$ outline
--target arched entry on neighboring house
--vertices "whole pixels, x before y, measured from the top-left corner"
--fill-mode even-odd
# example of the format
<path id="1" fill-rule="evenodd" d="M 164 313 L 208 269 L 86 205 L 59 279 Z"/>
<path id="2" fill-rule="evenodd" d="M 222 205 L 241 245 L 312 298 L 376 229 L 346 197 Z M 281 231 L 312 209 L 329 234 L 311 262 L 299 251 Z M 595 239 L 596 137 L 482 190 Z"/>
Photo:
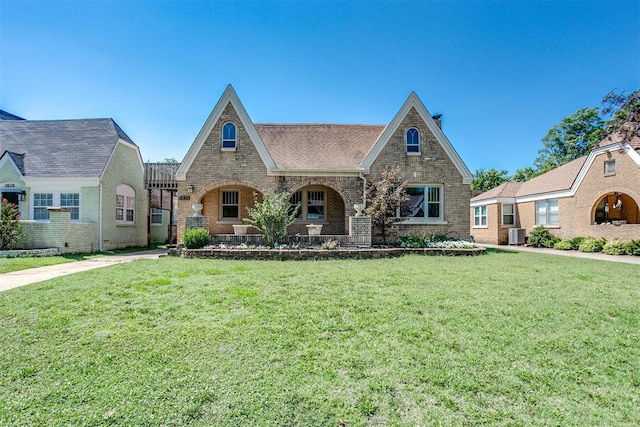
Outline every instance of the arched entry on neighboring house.
<path id="1" fill-rule="evenodd" d="M 197 203 L 202 204 L 202 216 L 207 217 L 209 222 L 209 230 L 211 234 L 234 234 L 233 225 L 239 225 L 244 224 L 243 219 L 248 217 L 247 208 L 254 206 L 254 199 L 261 201 L 263 192 L 256 188 L 245 184 L 227 182 L 210 186 L 201 191 L 196 197 Z"/>
<path id="2" fill-rule="evenodd" d="M 20 202 L 25 200 L 25 191 L 18 187 L 14 184 L 8 184 L 0 184 L 0 200 L 6 200 L 10 203 L 16 205 L 20 210 Z"/>
<path id="3" fill-rule="evenodd" d="M 338 191 L 341 190 L 317 181 L 309 181 L 292 187 L 289 191 L 291 194 L 291 203 L 301 205 L 296 221 L 289 228 L 289 234 L 308 234 L 307 225 L 311 224 L 318 225 L 322 225 L 322 234 L 347 234 L 346 228 L 345 205 L 345 196 Z"/>
<path id="4" fill-rule="evenodd" d="M 638 207 L 638 203 L 630 195 L 620 192 L 611 192 L 604 195 L 598 199 L 592 210 L 592 224 L 614 223 L 614 221 L 620 224 L 640 224 L 640 211 Z"/>

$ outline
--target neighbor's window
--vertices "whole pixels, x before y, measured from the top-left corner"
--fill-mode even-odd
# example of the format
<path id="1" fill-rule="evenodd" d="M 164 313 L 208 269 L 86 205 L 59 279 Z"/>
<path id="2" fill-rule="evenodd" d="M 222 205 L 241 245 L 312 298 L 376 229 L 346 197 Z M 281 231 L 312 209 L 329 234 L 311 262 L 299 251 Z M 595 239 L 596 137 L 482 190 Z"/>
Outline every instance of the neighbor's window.
<path id="1" fill-rule="evenodd" d="M 297 191 L 293 193 L 292 194 L 289 201 L 292 206 L 291 207 L 289 211 L 290 215 L 298 204 L 301 207 L 297 210 L 296 217 L 298 219 L 303 217 L 303 195 L 302 197 L 303 192 L 301 191 Z"/>
<path id="2" fill-rule="evenodd" d="M 79 221 L 80 197 L 80 193 L 60 193 L 60 207 L 69 208 L 71 209 L 71 220 Z"/>
<path id="3" fill-rule="evenodd" d="M 410 198 L 405 215 L 410 219 L 420 219 L 435 220 L 442 219 L 442 190 L 441 186 L 407 186 L 406 191 Z"/>
<path id="4" fill-rule="evenodd" d="M 236 127 L 234 123 L 228 122 L 223 125 L 222 132 L 222 150 L 235 150 L 237 142 L 236 135 Z"/>
<path id="5" fill-rule="evenodd" d="M 502 224 L 505 225 L 515 225 L 515 205 L 513 204 L 502 204 Z"/>
<path id="6" fill-rule="evenodd" d="M 414 128 L 409 128 L 406 132 L 406 150 L 408 154 L 420 154 L 420 137 L 418 129 Z"/>
<path id="7" fill-rule="evenodd" d="M 616 171 L 616 160 L 614 159 L 609 159 L 611 160 L 606 160 L 604 163 L 604 174 L 607 175 L 615 175 Z"/>
<path id="8" fill-rule="evenodd" d="M 474 207 L 474 226 L 480 227 L 487 226 L 487 207 L 486 205 L 484 206 L 478 206 Z"/>
<path id="9" fill-rule="evenodd" d="M 547 199 L 549 200 L 536 201 L 536 225 L 541 225 L 554 226 L 559 225 L 559 208 L 557 199 Z"/>
<path id="10" fill-rule="evenodd" d="M 318 219 L 325 219 L 325 208 L 324 191 L 318 190 L 307 190 L 306 218 L 309 220 Z"/>
<path id="11" fill-rule="evenodd" d="M 122 224 L 135 224 L 135 190 L 127 184 L 120 184 L 116 190 L 116 222 Z"/>
<path id="12" fill-rule="evenodd" d="M 154 225 L 161 225 L 163 221 L 162 222 L 163 216 L 163 210 L 161 209 L 155 208 L 151 208 L 150 212 L 151 220 L 151 224 Z"/>
<path id="13" fill-rule="evenodd" d="M 49 220 L 49 212 L 47 208 L 53 206 L 53 193 L 34 193 L 33 197 L 34 205 L 34 214 L 33 216 L 34 220 Z"/>
<path id="14" fill-rule="evenodd" d="M 236 190 L 221 190 L 222 210 L 222 219 L 239 219 L 239 192 Z"/>

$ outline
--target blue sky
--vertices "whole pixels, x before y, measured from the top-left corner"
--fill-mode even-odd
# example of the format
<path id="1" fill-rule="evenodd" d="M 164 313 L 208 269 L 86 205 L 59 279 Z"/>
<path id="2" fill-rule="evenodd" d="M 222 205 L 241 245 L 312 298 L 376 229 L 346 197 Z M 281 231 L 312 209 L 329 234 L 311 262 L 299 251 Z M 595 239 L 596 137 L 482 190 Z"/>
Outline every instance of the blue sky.
<path id="1" fill-rule="evenodd" d="M 432 114 L 443 113 L 443 130 L 472 172 L 481 167 L 514 170 L 531 165 L 548 129 L 582 107 L 597 106 L 608 91 L 615 89 L 631 92 L 640 87 L 640 5 L 639 1 L 512 1 L 330 2 L 80 1 L 0 1 L 0 108 L 31 120 L 112 117 L 141 148 L 144 160 L 182 159 L 228 83 L 233 85 L 254 123 L 388 123 L 414 90 Z"/>

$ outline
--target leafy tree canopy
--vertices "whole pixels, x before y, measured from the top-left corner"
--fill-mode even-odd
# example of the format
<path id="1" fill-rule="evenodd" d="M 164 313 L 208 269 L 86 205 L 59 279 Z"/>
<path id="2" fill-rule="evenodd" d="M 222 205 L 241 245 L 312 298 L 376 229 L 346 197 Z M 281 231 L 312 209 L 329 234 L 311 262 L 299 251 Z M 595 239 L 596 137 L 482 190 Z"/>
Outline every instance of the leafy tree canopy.
<path id="1" fill-rule="evenodd" d="M 483 192 L 487 191 L 500 185 L 505 182 L 509 181 L 508 172 L 504 170 L 499 171 L 493 168 L 486 170 L 483 168 L 476 170 L 473 175 L 474 179 L 471 185 L 471 190 L 477 190 Z"/>

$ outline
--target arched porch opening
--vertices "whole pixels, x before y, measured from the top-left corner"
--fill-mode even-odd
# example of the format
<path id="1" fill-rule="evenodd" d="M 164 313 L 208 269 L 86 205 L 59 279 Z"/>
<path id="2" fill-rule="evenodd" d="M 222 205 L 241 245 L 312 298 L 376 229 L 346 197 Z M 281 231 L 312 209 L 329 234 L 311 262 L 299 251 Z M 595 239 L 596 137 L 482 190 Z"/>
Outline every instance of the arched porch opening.
<path id="1" fill-rule="evenodd" d="M 244 224 L 243 218 L 248 218 L 247 208 L 254 207 L 255 200 L 262 201 L 262 193 L 257 189 L 244 185 L 225 184 L 220 186 L 208 188 L 200 199 L 202 206 L 202 216 L 208 217 L 209 231 L 212 234 L 234 234 L 234 230 L 233 225 L 239 225 Z"/>
<path id="2" fill-rule="evenodd" d="M 637 203 L 634 198 L 624 193 L 614 192 L 610 192 L 599 198 L 592 209 L 592 224 L 603 224 L 607 223 L 620 224 L 640 224 L 640 211 Z"/>

